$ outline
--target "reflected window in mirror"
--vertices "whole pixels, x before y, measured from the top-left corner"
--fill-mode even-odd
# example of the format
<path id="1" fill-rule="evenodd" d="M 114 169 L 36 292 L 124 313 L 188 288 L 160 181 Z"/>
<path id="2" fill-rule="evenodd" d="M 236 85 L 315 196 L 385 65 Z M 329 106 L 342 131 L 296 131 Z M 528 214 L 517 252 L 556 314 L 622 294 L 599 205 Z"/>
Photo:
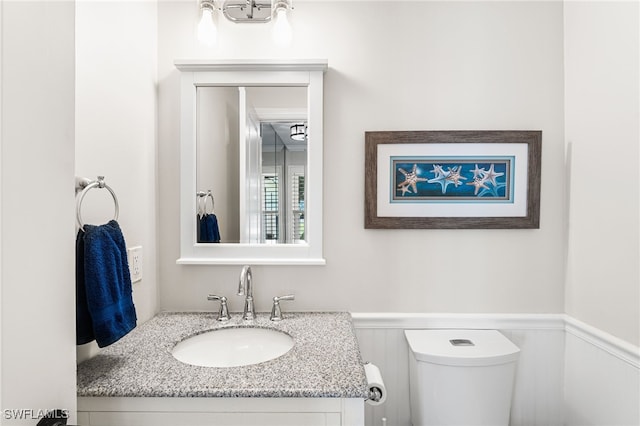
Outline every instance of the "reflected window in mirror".
<path id="1" fill-rule="evenodd" d="M 273 244 L 282 243 L 299 243 L 305 241 L 305 205 L 306 193 L 305 178 L 307 159 L 306 138 L 299 140 L 292 138 L 291 128 L 300 125 L 306 125 L 302 120 L 290 122 L 261 122 L 262 150 L 262 193 L 261 197 L 263 225 L 262 236 L 264 242 Z"/>

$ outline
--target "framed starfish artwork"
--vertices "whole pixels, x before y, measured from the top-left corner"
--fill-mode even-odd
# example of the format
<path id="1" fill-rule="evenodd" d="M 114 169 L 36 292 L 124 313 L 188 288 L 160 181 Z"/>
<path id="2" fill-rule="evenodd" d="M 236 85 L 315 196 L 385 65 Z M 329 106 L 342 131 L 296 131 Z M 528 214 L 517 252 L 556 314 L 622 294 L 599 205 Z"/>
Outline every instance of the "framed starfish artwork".
<path id="1" fill-rule="evenodd" d="M 394 132 L 365 132 L 365 228 L 408 229 L 433 228 L 459 229 L 539 228 L 540 183 L 541 173 L 541 131 L 394 131 Z"/>

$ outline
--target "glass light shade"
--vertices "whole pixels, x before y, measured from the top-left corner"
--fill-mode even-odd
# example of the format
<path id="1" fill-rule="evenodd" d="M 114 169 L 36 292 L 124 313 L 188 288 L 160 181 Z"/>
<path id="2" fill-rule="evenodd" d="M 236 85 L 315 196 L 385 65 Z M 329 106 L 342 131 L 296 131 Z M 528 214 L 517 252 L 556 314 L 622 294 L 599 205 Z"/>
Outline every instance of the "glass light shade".
<path id="1" fill-rule="evenodd" d="M 288 20 L 287 13 L 287 9 L 283 7 L 279 7 L 276 11 L 275 21 L 273 29 L 273 38 L 275 42 L 278 46 L 285 47 L 291 44 L 292 38 L 292 29 Z"/>
<path id="2" fill-rule="evenodd" d="M 306 140 L 307 134 L 306 136 L 306 131 L 307 129 L 305 124 L 295 124 L 290 127 L 290 138 L 293 140 L 298 141 L 302 141 Z"/>
<path id="3" fill-rule="evenodd" d="M 209 8 L 202 8 L 202 15 L 200 21 L 198 25 L 198 40 L 203 44 L 210 47 L 214 45 L 216 40 L 217 34 L 217 30 L 214 23 L 213 18 L 213 11 Z"/>

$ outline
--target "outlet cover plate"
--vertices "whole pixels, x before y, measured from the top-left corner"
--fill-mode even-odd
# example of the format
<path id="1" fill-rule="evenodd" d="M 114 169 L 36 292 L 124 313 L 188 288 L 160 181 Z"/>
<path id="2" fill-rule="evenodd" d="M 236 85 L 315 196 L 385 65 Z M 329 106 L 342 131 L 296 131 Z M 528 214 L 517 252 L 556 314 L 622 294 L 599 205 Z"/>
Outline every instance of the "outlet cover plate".
<path id="1" fill-rule="evenodd" d="M 129 268 L 131 277 L 131 282 L 134 283 L 142 280 L 142 267 L 143 263 L 142 252 L 142 246 L 132 247 L 127 249 L 128 255 Z"/>

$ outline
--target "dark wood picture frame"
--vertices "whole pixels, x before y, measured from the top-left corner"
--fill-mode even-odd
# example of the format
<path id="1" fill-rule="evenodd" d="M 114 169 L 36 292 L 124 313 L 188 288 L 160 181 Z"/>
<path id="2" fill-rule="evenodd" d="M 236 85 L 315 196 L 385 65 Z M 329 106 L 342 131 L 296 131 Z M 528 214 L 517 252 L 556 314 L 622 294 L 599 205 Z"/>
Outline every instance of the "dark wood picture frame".
<path id="1" fill-rule="evenodd" d="M 540 206 L 541 158 L 542 131 L 371 131 L 365 133 L 365 229 L 535 229 L 539 228 Z M 526 144 L 527 150 L 526 214 L 521 216 L 477 217 L 440 217 L 428 216 L 410 217 L 378 216 L 378 147 L 388 144 L 461 144 Z"/>

